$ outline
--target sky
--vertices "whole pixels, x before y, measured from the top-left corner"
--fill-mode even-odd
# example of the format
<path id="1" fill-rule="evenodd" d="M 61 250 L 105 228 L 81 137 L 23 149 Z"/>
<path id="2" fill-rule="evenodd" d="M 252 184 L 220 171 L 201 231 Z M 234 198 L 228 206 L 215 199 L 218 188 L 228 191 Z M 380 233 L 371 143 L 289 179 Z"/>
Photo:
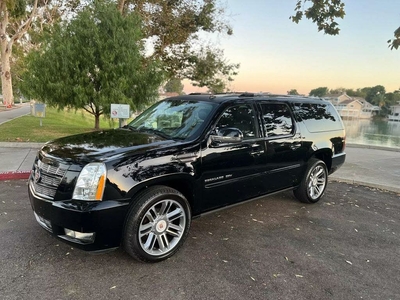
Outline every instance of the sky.
<path id="1" fill-rule="evenodd" d="M 311 90 L 320 87 L 328 87 L 329 89 L 348 88 L 354 89 L 379 85 L 383 85 L 388 93 L 400 89 L 400 50 L 389 50 L 387 40 L 392 39 L 394 31 L 400 26 L 400 0 L 344 0 L 346 14 L 344 18 L 338 20 L 340 31 L 339 35 L 330 36 L 318 31 L 317 26 L 308 19 L 304 19 L 297 25 L 288 18 L 293 14 L 297 0 L 222 0 L 222 4 L 226 9 L 226 18 L 233 27 L 234 34 L 230 36 L 214 35 L 210 37 L 213 43 L 223 50 L 226 59 L 231 63 L 240 63 L 239 73 L 229 85 L 229 89 L 234 91 L 267 92 L 285 94 L 291 89 L 295 89 L 301 94 L 308 95 Z M 184 81 L 184 89 L 185 93 L 205 91 L 197 87 L 193 87 L 188 81 Z"/>

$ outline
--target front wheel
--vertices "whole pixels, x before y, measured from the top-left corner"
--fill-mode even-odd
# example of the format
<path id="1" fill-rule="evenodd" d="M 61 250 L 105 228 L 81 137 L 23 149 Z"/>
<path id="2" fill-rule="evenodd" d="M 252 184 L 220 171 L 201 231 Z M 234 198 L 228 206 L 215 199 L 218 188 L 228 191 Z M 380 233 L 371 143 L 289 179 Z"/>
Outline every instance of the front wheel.
<path id="1" fill-rule="evenodd" d="M 326 164 L 322 161 L 314 158 L 310 159 L 308 167 L 304 177 L 301 182 L 298 188 L 294 192 L 295 197 L 302 202 L 307 203 L 315 203 L 319 201 L 322 197 L 325 191 L 327 185 L 328 175 Z"/>
<path id="2" fill-rule="evenodd" d="M 155 186 L 150 188 L 140 195 L 128 215 L 125 227 L 124 238 L 124 248 L 131 256 L 138 260 L 145 262 L 157 262 L 168 258 L 175 254 L 183 243 L 188 233 L 191 219 L 191 212 L 187 200 L 181 193 L 174 189 L 164 186 Z"/>

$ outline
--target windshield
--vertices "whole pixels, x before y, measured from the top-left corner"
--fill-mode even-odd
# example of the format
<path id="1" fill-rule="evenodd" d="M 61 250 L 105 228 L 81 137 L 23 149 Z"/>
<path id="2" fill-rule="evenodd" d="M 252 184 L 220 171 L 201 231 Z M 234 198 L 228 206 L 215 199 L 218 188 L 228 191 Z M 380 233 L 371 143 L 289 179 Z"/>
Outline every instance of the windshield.
<path id="1" fill-rule="evenodd" d="M 186 139 L 199 134 L 204 128 L 206 122 L 204 122 L 209 116 L 211 111 L 216 105 L 215 103 L 180 100 L 166 100 L 157 103 L 146 110 L 134 120 L 128 124 L 128 128 L 139 131 L 148 132 L 159 135 L 165 138 L 178 139 Z"/>

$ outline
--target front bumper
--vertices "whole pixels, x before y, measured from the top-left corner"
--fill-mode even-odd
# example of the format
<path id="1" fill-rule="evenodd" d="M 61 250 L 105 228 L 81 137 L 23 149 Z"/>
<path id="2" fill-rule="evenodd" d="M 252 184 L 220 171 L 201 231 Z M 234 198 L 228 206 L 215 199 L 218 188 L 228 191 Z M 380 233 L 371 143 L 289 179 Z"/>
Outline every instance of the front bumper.
<path id="1" fill-rule="evenodd" d="M 75 200 L 51 201 L 36 195 L 32 186 L 32 180 L 29 183 L 29 196 L 32 208 L 36 219 L 41 226 L 59 238 L 64 240 L 78 248 L 89 251 L 99 251 L 120 246 L 124 223 L 129 207 L 129 202 L 125 200 L 101 201 L 91 201 L 91 202 Z M 76 232 L 89 235 L 93 233 L 93 240 L 89 239 L 85 240 L 74 238 L 67 234 L 65 229 Z"/>

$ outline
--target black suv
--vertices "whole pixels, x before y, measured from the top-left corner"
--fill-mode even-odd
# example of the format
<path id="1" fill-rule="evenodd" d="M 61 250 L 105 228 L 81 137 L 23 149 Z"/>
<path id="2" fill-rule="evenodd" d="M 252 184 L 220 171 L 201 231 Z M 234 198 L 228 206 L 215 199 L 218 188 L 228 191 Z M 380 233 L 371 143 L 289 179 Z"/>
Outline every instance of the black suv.
<path id="1" fill-rule="evenodd" d="M 299 200 L 308 203 L 315 203 L 322 197 L 326 188 L 328 175 L 338 169 L 345 162 L 345 131 L 342 121 L 334 108 L 329 102 L 316 98 L 245 94 L 217 95 L 190 95 L 175 97 L 156 103 L 123 128 L 77 135 L 58 139 L 47 143 L 38 152 L 29 181 L 29 197 L 38 223 L 48 231 L 82 249 L 96 251 L 114 248 L 122 245 L 129 254 L 138 260 L 150 262 L 163 260 L 174 254 L 186 239 L 192 218 L 204 213 L 278 191 L 292 189 Z"/>

